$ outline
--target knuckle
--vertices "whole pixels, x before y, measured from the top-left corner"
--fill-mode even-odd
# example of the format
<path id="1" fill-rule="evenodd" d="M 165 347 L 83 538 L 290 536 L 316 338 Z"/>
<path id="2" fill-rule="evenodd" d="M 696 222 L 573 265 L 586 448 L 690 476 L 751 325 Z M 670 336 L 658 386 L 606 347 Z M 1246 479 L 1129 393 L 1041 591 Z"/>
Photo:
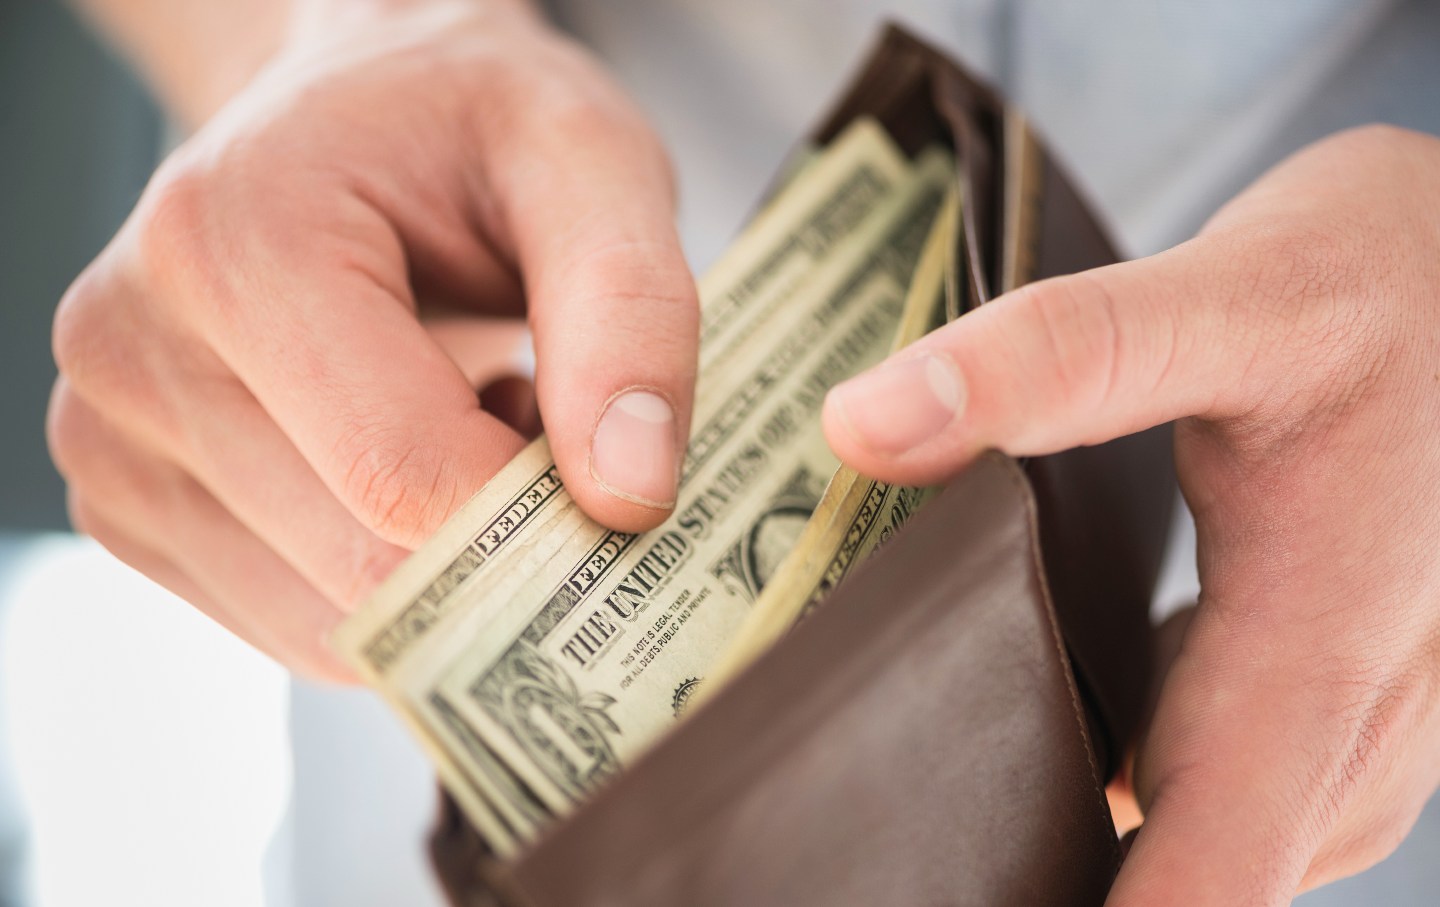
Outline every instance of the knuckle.
<path id="1" fill-rule="evenodd" d="M 103 387 L 104 381 L 90 381 L 93 372 L 114 356 L 105 325 L 104 307 L 111 302 L 93 264 L 72 283 L 57 306 L 52 325 L 52 354 L 59 372 L 70 380 Z"/>
<path id="2" fill-rule="evenodd" d="M 689 316 L 698 320 L 699 303 L 696 287 L 690 279 L 677 249 L 667 238 L 661 239 L 610 239 L 601 241 L 575 259 L 575 272 L 599 303 L 609 298 L 628 308 L 640 307 L 657 309 L 666 315 Z"/>
<path id="3" fill-rule="evenodd" d="M 46 419 L 46 438 L 52 459 L 61 475 L 69 482 L 75 482 L 81 469 L 81 455 L 88 449 L 89 441 L 81 416 L 80 403 L 63 380 L 58 382 L 51 396 Z"/>
<path id="4" fill-rule="evenodd" d="M 1025 286 L 1015 293 L 1022 316 L 1014 323 L 1033 335 L 1015 342 L 1037 344 L 1044 354 L 1040 359 L 1051 371 L 1042 385 L 1052 388 L 1062 397 L 1061 404 L 1067 408 L 1092 408 L 1105 405 L 1113 397 L 1120 371 L 1126 364 L 1125 329 L 1117 301 L 1103 281 L 1088 272 Z"/>
<path id="5" fill-rule="evenodd" d="M 700 307 L 697 289 L 677 244 L 668 236 L 635 237 L 606 235 L 577 236 L 577 250 L 559 293 L 593 315 L 592 322 L 601 328 L 588 335 L 594 342 L 581 343 L 576 351 L 579 356 L 604 355 L 596 366 L 604 369 L 617 341 L 649 350 L 659 373 L 663 375 L 693 357 L 700 330 Z M 548 315 L 538 309 L 532 313 L 538 331 Z M 598 224 L 592 233 L 603 233 L 608 225 Z"/>
<path id="6" fill-rule="evenodd" d="M 672 165 L 663 141 L 642 112 L 597 64 L 587 51 L 568 41 L 551 46 L 549 76 L 540 80 L 533 79 L 533 70 L 517 71 L 512 65 L 498 84 L 509 86 L 503 94 L 521 107 L 531 127 L 538 127 L 544 135 L 571 148 L 617 147 L 632 159 L 633 165 L 673 179 Z"/>
<path id="7" fill-rule="evenodd" d="M 625 286 L 641 288 L 594 300 L 595 314 L 600 317 L 603 328 L 571 352 L 577 370 L 599 375 L 616 373 L 615 349 L 646 350 L 645 357 L 627 363 L 624 370 L 633 380 L 661 387 L 687 387 L 693 380 L 699 329 L 699 305 L 681 289 L 665 289 L 658 281 L 647 284 L 634 280 L 635 268 L 629 268 L 631 279 Z M 607 310 L 616 316 L 606 317 Z"/>
<path id="8" fill-rule="evenodd" d="M 389 543 L 411 546 L 423 540 L 438 524 L 437 515 L 448 515 L 457 495 L 452 471 L 432 448 L 398 436 L 391 430 L 360 427 L 341 442 L 338 455 L 343 467 L 342 494 L 352 511 L 369 529 Z"/>
<path id="9" fill-rule="evenodd" d="M 181 324 L 197 306 L 186 306 L 183 311 L 162 311 L 167 302 L 217 299 L 219 286 L 212 280 L 214 252 L 209 250 L 192 180 L 190 176 L 157 175 L 117 240 L 72 282 L 56 308 L 51 335 L 52 353 L 60 373 L 87 399 L 121 402 L 143 410 L 154 403 L 161 390 L 155 379 L 181 360 L 174 341 L 187 332 Z"/>
<path id="10" fill-rule="evenodd" d="M 61 456 L 78 449 L 77 441 L 88 443 L 91 411 L 99 411 L 114 419 L 130 419 L 177 438 L 176 383 L 164 379 L 176 369 L 174 351 L 166 346 L 165 333 L 142 312 L 127 309 L 127 292 L 111 292 L 112 286 L 94 274 L 94 266 L 74 282 L 57 308 L 52 327 L 52 351 L 60 378 L 53 392 L 47 418 L 47 434 L 53 454 Z"/>
<path id="11" fill-rule="evenodd" d="M 172 158 L 163 165 L 147 189 L 135 214 L 133 244 L 135 267 L 149 290 L 165 297 L 179 299 L 208 298 L 215 288 L 213 228 L 215 216 L 215 182 L 207 172 L 183 160 Z"/>

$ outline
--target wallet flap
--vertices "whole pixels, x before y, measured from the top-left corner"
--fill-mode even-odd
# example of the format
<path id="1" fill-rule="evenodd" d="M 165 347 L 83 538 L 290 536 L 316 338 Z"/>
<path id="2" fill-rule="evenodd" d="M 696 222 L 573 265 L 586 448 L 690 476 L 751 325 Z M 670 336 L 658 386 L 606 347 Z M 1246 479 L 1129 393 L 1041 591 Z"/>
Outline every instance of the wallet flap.
<path id="1" fill-rule="evenodd" d="M 1118 866 L 1119 854 L 1063 647 L 1055 631 L 1037 545 L 1034 505 L 1025 478 L 1013 461 L 993 453 L 975 464 L 808 620 L 626 772 L 494 881 L 516 905 L 716 905 L 875 904 L 1100 905 Z"/>

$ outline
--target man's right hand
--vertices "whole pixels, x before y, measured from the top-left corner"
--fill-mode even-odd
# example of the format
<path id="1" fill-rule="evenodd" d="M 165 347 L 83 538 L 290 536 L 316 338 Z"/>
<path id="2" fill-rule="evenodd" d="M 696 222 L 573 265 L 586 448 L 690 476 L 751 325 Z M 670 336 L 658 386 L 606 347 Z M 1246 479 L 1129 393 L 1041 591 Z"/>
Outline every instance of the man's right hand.
<path id="1" fill-rule="evenodd" d="M 674 228 L 672 179 L 664 152 L 640 115 L 597 64 L 517 1 L 411 3 L 402 10 L 311 18 L 254 80 L 161 167 L 121 232 L 70 289 L 57 314 L 54 339 L 60 371 L 48 420 L 52 453 L 69 483 L 73 522 L 120 556 L 289 666 L 320 677 L 348 676 L 324 641 L 340 618 L 522 447 L 523 437 L 481 406 L 454 356 L 417 317 L 417 299 L 464 312 L 481 354 L 503 359 L 516 336 L 487 328 L 482 317 L 526 312 L 535 339 L 538 406 L 566 487 L 586 511 L 611 527 L 635 531 L 657 525 L 673 504 L 680 447 L 687 436 L 697 343 L 697 300 Z"/>

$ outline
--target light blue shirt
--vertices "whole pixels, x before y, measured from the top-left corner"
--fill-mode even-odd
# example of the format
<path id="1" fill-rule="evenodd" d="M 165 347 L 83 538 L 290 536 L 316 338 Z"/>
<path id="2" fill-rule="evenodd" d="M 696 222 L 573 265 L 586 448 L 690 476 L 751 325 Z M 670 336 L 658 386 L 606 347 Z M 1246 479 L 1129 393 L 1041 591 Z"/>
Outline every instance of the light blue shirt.
<path id="1" fill-rule="evenodd" d="M 1389 0 L 811 0 L 556 0 L 552 5 L 561 22 L 602 53 L 653 118 L 676 158 L 682 187 L 682 230 L 697 267 L 710 262 L 737 228 L 769 174 L 842 85 L 886 17 L 896 17 L 953 52 L 970 67 L 991 79 L 1028 112 L 1134 252 L 1148 252 L 1180 240 L 1233 188 L 1236 172 L 1254 172 L 1257 155 L 1278 127 L 1294 118 L 1395 5 Z"/>

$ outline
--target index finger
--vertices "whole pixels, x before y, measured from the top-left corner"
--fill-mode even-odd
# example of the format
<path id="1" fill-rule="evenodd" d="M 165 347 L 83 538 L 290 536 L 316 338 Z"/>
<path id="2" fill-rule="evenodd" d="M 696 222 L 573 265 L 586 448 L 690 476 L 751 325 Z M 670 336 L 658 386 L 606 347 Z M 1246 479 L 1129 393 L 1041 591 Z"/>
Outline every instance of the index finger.
<path id="1" fill-rule="evenodd" d="M 521 436 L 480 408 L 476 391 L 415 317 L 402 248 L 382 214 L 336 188 L 325 211 L 314 211 L 315 191 L 287 193 L 284 186 L 268 187 L 267 215 L 261 228 L 235 231 L 218 221 L 210 182 L 193 178 L 164 186 L 160 214 L 151 216 L 140 241 L 150 248 L 135 258 L 171 275 L 181 274 L 184 285 L 162 287 L 186 304 L 182 312 L 225 364 L 251 392 L 332 492 L 364 525 L 387 541 L 414 549 L 523 447 Z"/>

